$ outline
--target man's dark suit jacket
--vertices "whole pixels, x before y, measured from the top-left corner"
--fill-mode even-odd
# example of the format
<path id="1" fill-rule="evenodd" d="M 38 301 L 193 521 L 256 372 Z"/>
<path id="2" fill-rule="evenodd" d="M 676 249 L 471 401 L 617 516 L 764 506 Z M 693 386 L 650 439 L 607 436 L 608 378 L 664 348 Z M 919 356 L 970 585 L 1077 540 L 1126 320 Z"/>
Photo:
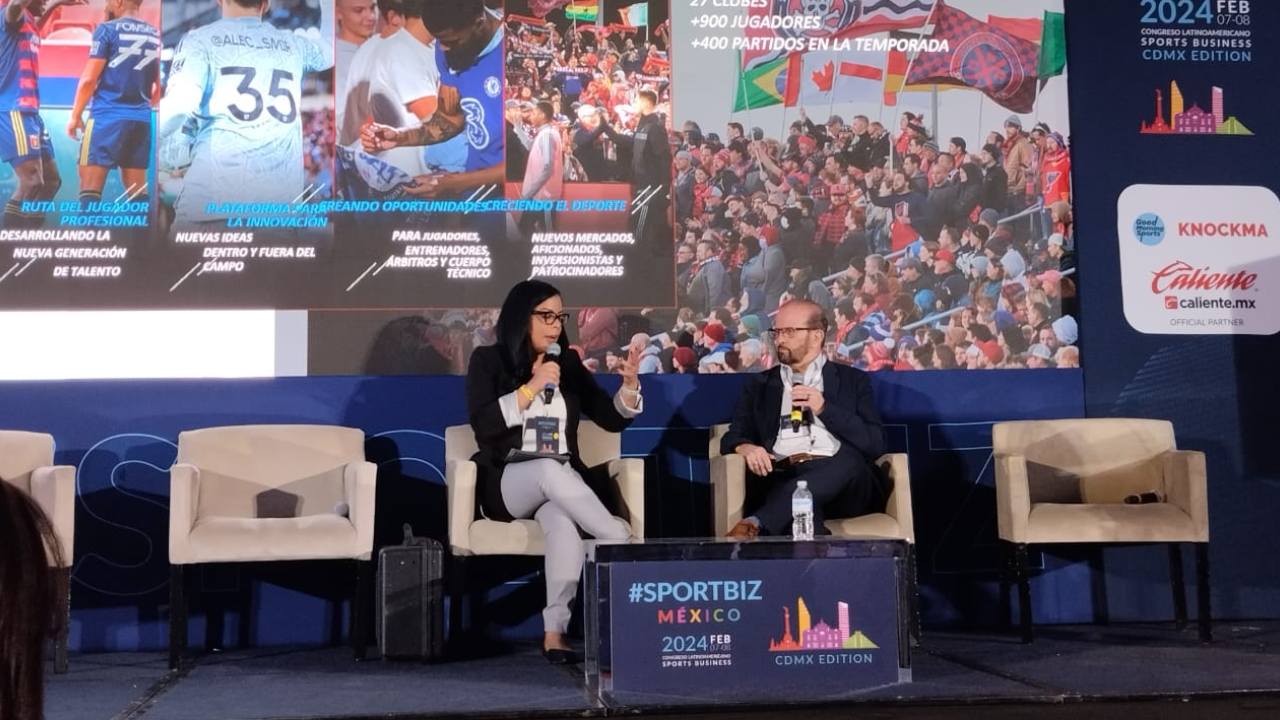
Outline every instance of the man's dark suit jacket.
<path id="1" fill-rule="evenodd" d="M 885 451 L 882 421 L 874 401 L 869 375 L 858 369 L 828 361 L 822 371 L 825 406 L 818 416 L 828 431 L 841 442 L 842 451 L 848 448 L 856 449 L 872 471 L 880 496 L 887 499 L 889 493 L 889 480 L 874 464 Z M 721 454 L 730 455 L 740 445 L 746 443 L 762 446 L 771 452 L 779 434 L 783 388 L 780 367 L 750 377 L 744 386 L 729 430 L 721 442 Z"/>
<path id="2" fill-rule="evenodd" d="M 479 449 L 472 459 L 477 465 L 477 493 L 480 507 L 487 518 L 504 522 L 512 519 L 502 498 L 501 479 L 508 451 L 522 448 L 524 427 L 507 427 L 498 400 L 516 389 L 530 377 L 517 377 L 514 368 L 510 367 L 503 346 L 478 347 L 471 356 L 466 383 L 469 416 Z M 560 355 L 561 384 L 558 390 L 564 397 L 567 413 L 565 430 L 571 465 L 608 506 L 611 499 L 607 492 L 608 474 L 604 468 L 588 469 L 581 460 L 578 445 L 578 429 L 580 418 L 584 415 L 608 432 L 621 433 L 631 422 L 616 410 L 613 397 L 600 387 L 575 353 L 571 351 Z"/>

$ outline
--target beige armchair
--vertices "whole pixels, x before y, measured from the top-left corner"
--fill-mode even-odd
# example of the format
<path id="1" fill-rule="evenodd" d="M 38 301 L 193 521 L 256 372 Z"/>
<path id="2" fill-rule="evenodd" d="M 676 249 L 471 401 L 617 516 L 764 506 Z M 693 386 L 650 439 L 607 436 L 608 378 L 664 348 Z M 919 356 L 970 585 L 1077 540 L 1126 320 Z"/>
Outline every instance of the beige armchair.
<path id="1" fill-rule="evenodd" d="M 186 646 L 187 626 L 184 568 L 196 564 L 347 559 L 355 563 L 356 593 L 352 606 L 351 639 L 357 660 L 364 657 L 364 631 L 375 514 L 376 465 L 364 460 L 364 435 L 359 429 L 312 425 L 247 425 L 192 430 L 179 434 L 177 459 L 171 470 L 169 559 L 171 568 L 170 667 L 177 667 Z"/>
<path id="2" fill-rule="evenodd" d="M 55 639 L 55 672 L 62 673 L 67 671 L 68 664 L 67 649 L 70 618 L 70 576 L 74 555 L 76 476 L 74 466 L 54 466 L 54 438 L 49 434 L 19 431 L 0 431 L 0 481 L 7 482 L 27 493 L 49 518 L 60 547 L 60 562 L 57 567 L 60 585 L 64 591 L 60 603 L 61 631 Z M 49 558 L 51 567 L 56 562 L 51 552 Z"/>
<path id="3" fill-rule="evenodd" d="M 832 518 L 825 521 L 826 528 L 835 536 L 902 540 L 907 543 L 909 576 L 912 587 L 911 598 L 912 638 L 919 638 L 919 617 L 915 544 L 908 455 L 900 453 L 883 455 L 877 463 L 887 472 L 893 482 L 893 487 L 884 512 L 852 518 Z M 744 458 L 736 454 L 721 455 L 721 440 L 731 426 L 723 424 L 712 427 L 708 449 L 712 492 L 713 527 L 717 537 L 723 537 L 743 518 L 746 492 L 746 468 Z"/>
<path id="4" fill-rule="evenodd" d="M 512 522 L 490 520 L 477 516 L 477 469 L 471 458 L 478 450 L 472 428 L 468 425 L 447 427 L 445 444 L 449 542 L 451 550 L 450 586 L 450 636 L 456 639 L 461 630 L 461 611 L 467 576 L 466 569 L 467 559 L 484 556 L 542 556 L 545 552 L 545 539 L 539 524 L 533 519 L 518 519 Z M 581 459 L 588 468 L 607 466 L 615 497 L 605 499 L 615 504 L 621 518 L 629 523 L 634 538 L 645 538 L 644 487 L 644 460 L 639 458 L 621 458 L 621 434 L 607 432 L 584 417 L 578 427 L 578 443 Z"/>
<path id="5" fill-rule="evenodd" d="M 1179 628 L 1187 623 L 1180 543 L 1195 543 L 1197 567 L 1199 635 L 1204 642 L 1211 640 L 1208 573 L 1209 532 L 1206 467 L 1204 453 L 1177 450 L 1172 423 L 1159 420 L 1101 418 L 997 423 L 993 428 L 999 536 L 1009 552 L 1004 583 L 1011 574 L 1018 584 L 1021 632 L 1024 643 L 1033 640 L 1027 556 L 1028 545 L 1080 543 L 1168 543 L 1175 614 Z M 1151 492 L 1162 501 L 1143 504 L 1125 504 L 1125 497 Z"/>

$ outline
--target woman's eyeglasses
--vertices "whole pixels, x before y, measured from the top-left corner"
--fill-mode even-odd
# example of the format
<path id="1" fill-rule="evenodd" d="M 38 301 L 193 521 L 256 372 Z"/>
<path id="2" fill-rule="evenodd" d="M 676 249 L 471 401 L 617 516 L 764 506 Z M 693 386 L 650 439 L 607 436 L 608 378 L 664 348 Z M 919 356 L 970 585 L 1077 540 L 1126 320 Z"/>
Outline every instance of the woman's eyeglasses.
<path id="1" fill-rule="evenodd" d="M 566 312 L 558 313 L 547 310 L 542 311 L 534 311 L 530 314 L 535 317 L 540 318 L 544 325 L 550 326 L 554 325 L 558 322 L 562 325 L 566 324 L 570 318 L 570 314 Z"/>

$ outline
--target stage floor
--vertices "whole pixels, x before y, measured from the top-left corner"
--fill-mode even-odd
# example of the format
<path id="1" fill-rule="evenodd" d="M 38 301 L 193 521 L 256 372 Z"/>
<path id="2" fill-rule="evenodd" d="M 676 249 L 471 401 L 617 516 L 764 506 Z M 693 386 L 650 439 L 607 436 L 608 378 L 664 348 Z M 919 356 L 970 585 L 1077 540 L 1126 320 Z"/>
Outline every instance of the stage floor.
<path id="1" fill-rule="evenodd" d="M 913 684 L 868 693 L 834 707 L 750 708 L 727 706 L 717 709 L 738 717 L 827 717 L 846 714 L 860 703 L 877 718 L 1028 717 L 1060 712 L 1078 717 L 1269 717 L 1280 717 L 1280 621 L 1216 623 L 1214 644 L 1201 647 L 1192 626 L 1179 634 L 1171 624 L 1039 627 L 1036 642 L 1024 647 L 1011 635 L 986 632 L 930 632 L 913 655 Z M 637 714 L 707 715 L 712 708 L 645 705 L 602 707 L 586 697 L 581 672 L 549 666 L 533 646 L 514 646 L 492 657 L 427 665 L 353 661 L 347 648 L 261 649 L 201 655 L 181 672 L 168 673 L 161 653 L 73 655 L 69 674 L 48 677 L 47 720 L 216 720 L 390 718 L 396 720 L 448 716 L 598 717 Z M 1161 699 L 1191 699 L 1189 703 L 1140 702 Z"/>

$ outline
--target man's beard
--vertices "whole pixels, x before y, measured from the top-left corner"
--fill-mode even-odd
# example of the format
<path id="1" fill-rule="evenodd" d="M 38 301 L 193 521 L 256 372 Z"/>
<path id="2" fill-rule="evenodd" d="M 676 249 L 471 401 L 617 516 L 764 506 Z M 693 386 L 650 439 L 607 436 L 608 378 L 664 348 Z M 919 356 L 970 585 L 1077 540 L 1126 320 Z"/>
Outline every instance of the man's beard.
<path id="1" fill-rule="evenodd" d="M 788 364 L 793 362 L 794 354 L 789 348 L 783 347 L 779 347 L 778 352 L 778 358 L 781 363 Z"/>
<path id="2" fill-rule="evenodd" d="M 472 66 L 484 48 L 484 41 L 482 36 L 477 34 L 476 39 L 464 45 L 449 49 L 444 51 L 445 58 L 448 65 L 453 71 L 462 71 Z"/>

